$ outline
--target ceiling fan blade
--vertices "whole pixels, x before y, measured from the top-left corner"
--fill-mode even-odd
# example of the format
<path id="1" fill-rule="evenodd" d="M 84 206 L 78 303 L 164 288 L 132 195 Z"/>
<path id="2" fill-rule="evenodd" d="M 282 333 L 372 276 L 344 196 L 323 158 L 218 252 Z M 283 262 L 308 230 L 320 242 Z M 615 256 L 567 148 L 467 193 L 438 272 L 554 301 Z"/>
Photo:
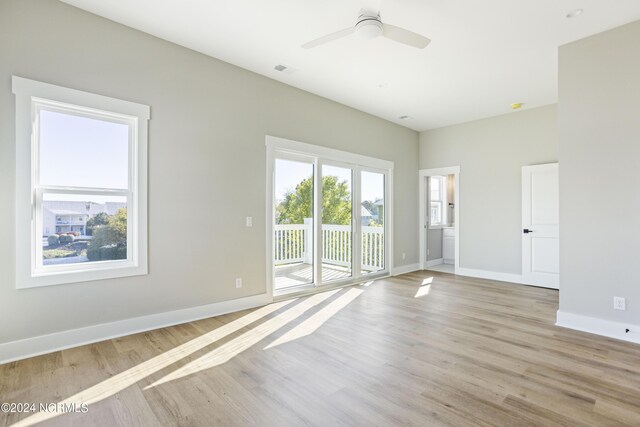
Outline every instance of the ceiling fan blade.
<path id="1" fill-rule="evenodd" d="M 383 31 L 382 36 L 403 44 L 413 47 L 421 49 L 425 48 L 431 41 L 430 39 L 421 35 L 405 29 L 385 23 L 383 26 Z"/>
<path id="2" fill-rule="evenodd" d="M 309 49 L 338 39 L 349 35 L 354 33 L 355 30 L 353 26 L 345 29 L 326 35 L 304 44 L 301 47 L 305 49 Z"/>

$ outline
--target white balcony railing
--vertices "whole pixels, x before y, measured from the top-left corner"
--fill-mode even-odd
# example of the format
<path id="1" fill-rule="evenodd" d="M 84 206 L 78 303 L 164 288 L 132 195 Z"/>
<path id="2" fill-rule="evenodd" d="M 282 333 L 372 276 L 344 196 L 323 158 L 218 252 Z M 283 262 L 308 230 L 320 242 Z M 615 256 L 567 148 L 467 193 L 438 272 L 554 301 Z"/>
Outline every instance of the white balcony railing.
<path id="1" fill-rule="evenodd" d="M 362 227 L 362 242 L 363 246 L 362 253 L 362 269 L 374 271 L 384 269 L 384 227 Z"/>
<path id="2" fill-rule="evenodd" d="M 302 262 L 311 263 L 312 246 L 311 235 L 311 222 L 306 224 L 286 225 L 275 225 L 274 264 L 279 265 Z M 322 263 L 347 267 L 351 265 L 352 253 L 352 235 L 350 226 L 344 225 L 322 225 Z M 368 271 L 376 271 L 384 269 L 384 228 L 364 226 L 362 230 L 362 252 L 361 269 Z"/>
<path id="3" fill-rule="evenodd" d="M 304 224 L 302 225 L 275 225 L 275 244 L 274 257 L 276 265 L 300 262 L 305 261 L 306 245 L 311 243 L 309 237 L 310 225 Z"/>
<path id="4" fill-rule="evenodd" d="M 323 241 L 322 250 L 322 262 L 328 264 L 343 266 L 347 267 L 351 266 L 352 253 L 352 235 L 350 226 L 342 225 L 328 225 L 322 224 L 322 237 Z"/>

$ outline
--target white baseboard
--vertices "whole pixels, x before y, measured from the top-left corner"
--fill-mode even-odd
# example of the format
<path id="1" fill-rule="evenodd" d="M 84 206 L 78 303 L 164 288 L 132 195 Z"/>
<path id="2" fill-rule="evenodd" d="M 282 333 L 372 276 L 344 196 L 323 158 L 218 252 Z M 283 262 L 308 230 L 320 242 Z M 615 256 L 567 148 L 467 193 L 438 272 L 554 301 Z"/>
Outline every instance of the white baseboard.
<path id="1" fill-rule="evenodd" d="M 61 350 L 133 334 L 216 316 L 224 314 L 265 305 L 271 302 L 271 297 L 265 293 L 258 295 L 178 310 L 154 314 L 96 325 L 39 336 L 0 344 L 0 364 Z"/>
<path id="2" fill-rule="evenodd" d="M 558 311 L 556 325 L 567 328 L 595 334 L 640 344 L 640 325 L 629 324 L 596 318 L 564 312 Z M 629 328 L 629 332 L 624 332 Z"/>
<path id="3" fill-rule="evenodd" d="M 432 260 L 426 262 L 425 267 L 425 268 L 432 267 L 438 265 L 443 264 L 443 258 L 441 258 Z"/>
<path id="4" fill-rule="evenodd" d="M 455 274 L 463 276 L 473 277 L 493 280 L 500 281 L 508 282 L 520 284 L 524 284 L 521 274 L 506 273 L 483 270 L 472 269 L 459 267 L 456 271 Z"/>
<path id="5" fill-rule="evenodd" d="M 391 274 L 392 276 L 396 276 L 402 274 L 408 273 L 420 270 L 420 265 L 417 263 L 413 264 L 412 264 L 395 267 L 392 269 Z"/>

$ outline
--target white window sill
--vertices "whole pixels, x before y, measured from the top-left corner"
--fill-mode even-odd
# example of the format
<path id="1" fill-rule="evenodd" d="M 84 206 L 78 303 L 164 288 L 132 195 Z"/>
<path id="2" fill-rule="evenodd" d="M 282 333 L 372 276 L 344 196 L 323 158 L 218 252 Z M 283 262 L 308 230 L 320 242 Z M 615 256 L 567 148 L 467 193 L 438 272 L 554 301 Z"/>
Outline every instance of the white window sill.
<path id="1" fill-rule="evenodd" d="M 437 225 L 430 225 L 428 228 L 431 230 L 441 229 L 450 228 L 456 228 L 455 224 L 441 224 Z"/>
<path id="2" fill-rule="evenodd" d="M 17 274 L 16 289 L 23 289 L 47 286 L 67 284 L 100 280 L 121 278 L 148 274 L 148 270 L 146 264 L 137 266 L 125 261 L 120 266 L 112 265 L 94 268 L 90 270 L 66 271 L 29 274 Z"/>

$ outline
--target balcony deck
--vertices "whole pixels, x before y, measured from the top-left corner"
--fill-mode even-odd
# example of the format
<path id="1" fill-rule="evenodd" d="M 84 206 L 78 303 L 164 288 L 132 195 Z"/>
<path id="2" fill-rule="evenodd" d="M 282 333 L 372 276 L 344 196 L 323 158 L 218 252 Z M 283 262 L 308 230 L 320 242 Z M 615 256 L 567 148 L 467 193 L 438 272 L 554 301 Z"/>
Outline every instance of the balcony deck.
<path id="1" fill-rule="evenodd" d="M 273 260 L 275 271 L 274 290 L 278 291 L 313 283 L 313 266 L 309 263 L 313 253 L 312 224 L 276 224 L 274 228 L 274 256 Z M 351 277 L 351 272 L 349 266 L 352 261 L 352 254 L 354 242 L 351 227 L 347 225 L 322 224 L 322 247 L 321 251 L 322 267 L 322 283 Z M 385 254 L 384 227 L 363 226 L 360 241 L 362 245 L 361 258 L 362 273 L 384 270 Z"/>
<path id="2" fill-rule="evenodd" d="M 300 263 L 288 264 L 275 266 L 275 275 L 274 286 L 275 290 L 280 290 L 312 283 L 313 281 L 313 271 L 312 264 Z M 350 268 L 324 263 L 322 265 L 322 277 L 324 282 L 346 278 L 351 276 Z M 363 273 L 368 271 L 363 269 Z"/>

